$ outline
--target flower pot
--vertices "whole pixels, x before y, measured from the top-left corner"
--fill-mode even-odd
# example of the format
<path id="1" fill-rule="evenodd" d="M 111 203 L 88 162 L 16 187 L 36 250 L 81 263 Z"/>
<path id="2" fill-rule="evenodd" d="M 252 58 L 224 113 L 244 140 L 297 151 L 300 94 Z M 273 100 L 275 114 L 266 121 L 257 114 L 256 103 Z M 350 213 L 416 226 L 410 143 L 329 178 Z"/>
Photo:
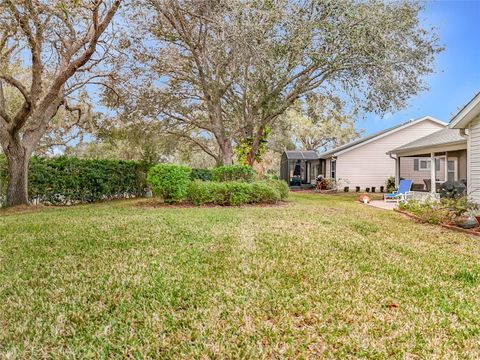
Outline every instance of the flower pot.
<path id="1" fill-rule="evenodd" d="M 367 204 L 371 201 L 370 197 L 367 195 L 364 194 L 359 196 L 358 201 L 362 203 Z"/>
<path id="2" fill-rule="evenodd" d="M 475 217 L 458 217 L 455 222 L 457 226 L 458 226 L 465 229 L 471 229 L 477 227 L 479 223 Z"/>
<path id="3" fill-rule="evenodd" d="M 360 192 L 360 187 L 358 186 L 356 186 L 356 192 Z"/>
<path id="4" fill-rule="evenodd" d="M 370 188 L 367 188 L 365 189 L 368 194 L 370 192 Z"/>
<path id="5" fill-rule="evenodd" d="M 380 192 L 383 193 L 384 193 L 384 186 L 380 186 Z"/>
<path id="6" fill-rule="evenodd" d="M 349 192 L 349 187 L 347 186 L 344 187 L 344 192 Z"/>
<path id="7" fill-rule="evenodd" d="M 371 190 L 372 193 L 375 193 L 376 187 L 372 187 Z"/>

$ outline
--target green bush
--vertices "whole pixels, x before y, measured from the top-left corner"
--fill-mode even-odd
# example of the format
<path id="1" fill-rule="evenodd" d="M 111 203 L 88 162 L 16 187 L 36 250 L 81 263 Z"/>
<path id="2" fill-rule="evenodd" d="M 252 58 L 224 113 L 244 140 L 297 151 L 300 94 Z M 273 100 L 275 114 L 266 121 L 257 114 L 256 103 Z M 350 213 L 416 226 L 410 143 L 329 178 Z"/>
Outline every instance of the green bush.
<path id="1" fill-rule="evenodd" d="M 192 168 L 191 171 L 190 179 L 193 181 L 196 180 L 208 181 L 212 180 L 212 171 L 211 169 L 197 168 Z"/>
<path id="2" fill-rule="evenodd" d="M 396 188 L 395 181 L 396 183 L 395 177 L 392 177 L 392 176 L 387 179 L 385 185 L 386 183 L 386 189 L 387 193 L 392 193 Z"/>
<path id="3" fill-rule="evenodd" d="M 29 198 L 38 202 L 51 205 L 66 205 L 78 203 L 86 203 L 101 200 L 109 200 L 119 198 L 137 197 L 143 195 L 146 185 L 146 169 L 144 165 L 138 162 L 115 160 L 80 159 L 72 157 L 61 156 L 59 157 L 49 158 L 31 157 L 29 164 L 29 171 L 28 182 Z M 0 161 L 0 195 L 5 199 L 7 170 L 7 166 L 4 156 Z"/>
<path id="4" fill-rule="evenodd" d="M 225 185 L 222 183 L 207 181 L 196 180 L 190 183 L 187 196 L 189 200 L 195 205 L 210 204 L 220 204 L 220 189 Z"/>
<path id="5" fill-rule="evenodd" d="M 289 187 L 286 181 L 282 180 L 275 180 L 271 179 L 273 180 L 264 180 L 264 182 L 274 187 L 278 191 L 280 195 L 280 199 L 283 200 L 287 198 L 289 194 Z"/>
<path id="6" fill-rule="evenodd" d="M 274 183 L 268 182 L 253 182 L 252 185 L 252 189 L 251 194 L 252 202 L 257 203 L 272 203 L 276 202 L 281 199 L 281 195 Z"/>
<path id="7" fill-rule="evenodd" d="M 212 181 L 218 181 L 222 182 L 227 181 L 243 181 L 250 182 L 254 180 L 256 173 L 250 166 L 244 165 L 226 165 L 217 167 L 212 170 Z"/>
<path id="8" fill-rule="evenodd" d="M 237 181 L 225 182 L 202 181 L 196 180 L 190 184 L 188 192 L 188 198 L 194 205 L 212 204 L 226 206 L 234 206 L 257 203 L 274 203 L 281 199 L 280 193 L 273 183 L 263 181 L 250 183 Z"/>
<path id="9" fill-rule="evenodd" d="M 161 164 L 151 167 L 147 176 L 147 181 L 156 195 L 161 197 L 166 203 L 173 203 L 182 201 L 186 198 L 188 189 L 190 182 L 191 169 L 186 166 L 171 164 Z"/>

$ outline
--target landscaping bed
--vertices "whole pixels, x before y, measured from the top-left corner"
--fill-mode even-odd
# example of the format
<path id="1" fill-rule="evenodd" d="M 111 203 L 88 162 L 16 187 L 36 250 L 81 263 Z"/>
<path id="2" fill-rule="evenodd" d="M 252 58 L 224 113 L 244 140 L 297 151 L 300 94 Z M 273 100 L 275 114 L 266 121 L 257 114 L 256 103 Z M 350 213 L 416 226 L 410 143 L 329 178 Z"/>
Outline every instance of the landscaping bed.
<path id="1" fill-rule="evenodd" d="M 436 225 L 440 225 L 445 228 L 456 230 L 473 235 L 480 235 L 480 225 L 478 220 L 480 217 L 480 210 L 476 204 L 469 203 L 467 197 L 457 197 L 453 198 L 444 198 L 439 201 L 421 201 L 411 200 L 399 203 L 399 208 L 395 210 L 420 222 Z"/>

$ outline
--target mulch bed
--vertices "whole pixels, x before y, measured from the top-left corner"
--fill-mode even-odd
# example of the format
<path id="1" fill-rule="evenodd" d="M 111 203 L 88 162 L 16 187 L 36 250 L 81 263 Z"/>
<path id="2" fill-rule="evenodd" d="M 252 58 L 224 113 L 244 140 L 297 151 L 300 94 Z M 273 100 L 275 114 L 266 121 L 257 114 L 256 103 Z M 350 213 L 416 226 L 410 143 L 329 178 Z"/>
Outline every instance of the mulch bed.
<path id="1" fill-rule="evenodd" d="M 191 203 L 187 202 L 174 204 L 169 204 L 165 203 L 160 200 L 156 199 L 151 199 L 147 200 L 141 201 L 133 205 L 135 206 L 143 208 L 233 208 L 252 207 L 256 208 L 269 207 L 279 207 L 287 205 L 289 203 L 286 201 L 279 201 L 275 203 L 268 203 L 246 204 L 237 206 L 233 205 L 225 205 L 225 206 L 213 204 L 195 205 Z"/>
<path id="2" fill-rule="evenodd" d="M 447 224 L 441 223 L 440 226 L 447 229 L 452 230 L 474 236 L 479 237 L 480 237 L 480 227 L 479 227 L 472 229 L 465 229 L 457 226 L 453 224 Z M 394 209 L 394 211 L 403 215 L 411 219 L 413 219 L 419 222 L 422 222 L 420 218 L 414 215 L 404 211 L 398 209 Z"/>

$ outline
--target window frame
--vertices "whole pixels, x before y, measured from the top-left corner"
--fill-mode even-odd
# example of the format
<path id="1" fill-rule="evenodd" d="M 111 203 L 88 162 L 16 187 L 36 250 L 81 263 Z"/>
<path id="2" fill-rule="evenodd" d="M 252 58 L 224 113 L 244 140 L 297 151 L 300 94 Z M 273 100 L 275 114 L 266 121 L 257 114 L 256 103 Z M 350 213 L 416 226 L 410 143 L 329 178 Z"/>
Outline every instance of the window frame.
<path id="1" fill-rule="evenodd" d="M 431 170 L 431 159 L 424 159 L 420 158 L 419 161 L 419 171 L 427 171 Z M 422 162 L 426 162 L 424 163 L 428 165 L 426 167 L 422 167 Z"/>

